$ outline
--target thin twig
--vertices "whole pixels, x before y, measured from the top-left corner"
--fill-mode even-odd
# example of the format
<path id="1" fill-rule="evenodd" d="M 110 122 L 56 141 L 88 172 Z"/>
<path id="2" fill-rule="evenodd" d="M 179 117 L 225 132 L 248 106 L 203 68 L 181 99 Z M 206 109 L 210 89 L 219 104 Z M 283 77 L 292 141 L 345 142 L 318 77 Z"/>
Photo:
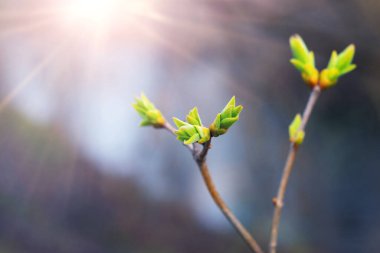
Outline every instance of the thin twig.
<path id="1" fill-rule="evenodd" d="M 211 196 L 215 203 L 227 219 L 232 225 L 254 253 L 265 253 L 261 248 L 256 241 L 248 231 L 241 223 L 238 219 L 229 208 L 222 198 L 218 192 L 210 174 L 206 162 L 206 158 L 209 150 L 211 146 L 211 139 L 203 144 L 203 149 L 199 152 L 194 144 L 189 145 L 185 145 L 191 152 L 200 170 L 205 183 L 208 190 Z M 176 129 L 167 122 L 166 121 L 163 127 L 175 136 Z"/>
<path id="2" fill-rule="evenodd" d="M 164 128 L 169 131 L 172 135 L 176 136 L 175 131 L 176 133 L 176 130 L 171 124 L 166 121 L 165 122 L 163 126 L 163 128 Z"/>
<path id="3" fill-rule="evenodd" d="M 284 198 L 290 175 L 292 171 L 298 149 L 298 145 L 294 143 L 291 143 L 287 159 L 283 170 L 283 174 L 281 180 L 277 195 L 273 200 L 273 203 L 275 207 L 272 223 L 270 243 L 269 248 L 270 253 L 276 253 L 278 237 L 278 233 L 282 208 L 283 208 L 283 204 Z M 313 109 L 321 91 L 319 86 L 315 86 L 310 96 L 305 109 L 303 113 L 302 119 L 302 123 L 299 131 L 305 130 L 307 124 Z"/>
<path id="4" fill-rule="evenodd" d="M 315 86 L 311 93 L 308 101 L 302 116 L 302 119 L 301 130 L 305 130 L 306 126 L 311 115 L 312 111 L 315 106 L 315 104 L 317 101 L 321 92 L 321 90 L 319 86 Z"/>
<path id="5" fill-rule="evenodd" d="M 218 192 L 210 174 L 208 168 L 207 164 L 205 159 L 210 146 L 211 140 L 205 144 L 203 149 L 201 153 L 199 154 L 197 162 L 198 165 L 205 183 L 210 194 L 215 203 L 227 219 L 236 230 L 252 251 L 256 253 L 264 253 L 263 251 L 257 242 L 248 231 L 241 223 L 238 219 L 229 208 L 222 198 Z"/>
<path id="6" fill-rule="evenodd" d="M 293 143 L 292 142 L 284 168 L 278 192 L 277 197 L 273 199 L 273 203 L 275 207 L 272 223 L 271 235 L 270 244 L 270 253 L 274 253 L 276 252 L 278 236 L 278 232 L 280 220 L 281 213 L 283 205 L 283 200 L 285 193 L 289 177 L 291 173 L 294 163 L 297 151 L 298 146 Z"/>

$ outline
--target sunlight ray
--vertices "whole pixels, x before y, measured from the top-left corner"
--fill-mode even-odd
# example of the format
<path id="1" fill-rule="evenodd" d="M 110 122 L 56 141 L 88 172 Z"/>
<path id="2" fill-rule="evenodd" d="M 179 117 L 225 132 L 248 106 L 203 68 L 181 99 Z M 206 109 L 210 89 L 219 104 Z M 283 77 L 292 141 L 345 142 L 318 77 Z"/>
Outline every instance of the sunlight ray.
<path id="1" fill-rule="evenodd" d="M 259 37 L 252 34 L 247 34 L 233 31 L 225 26 L 220 25 L 212 23 L 208 23 L 196 24 L 188 22 L 184 22 L 180 20 L 170 19 L 170 18 L 156 12 L 156 13 L 151 12 L 145 16 L 153 20 L 162 24 L 167 25 L 181 29 L 185 29 L 191 32 L 200 36 L 211 36 L 215 38 L 219 38 L 227 35 L 241 40 L 250 41 L 257 41 Z"/>
<path id="2" fill-rule="evenodd" d="M 137 26 L 142 29 L 145 35 L 149 36 L 153 41 L 157 42 L 167 48 L 173 51 L 179 55 L 180 56 L 188 60 L 192 61 L 196 61 L 196 59 L 192 56 L 190 52 L 188 52 L 182 48 L 177 46 L 168 40 L 165 39 L 152 29 L 146 25 L 141 24 L 143 23 L 137 23 L 136 21 L 136 26 Z"/>
<path id="3" fill-rule="evenodd" d="M 248 99 L 258 101 L 260 102 L 261 100 L 257 95 L 253 94 L 249 88 L 241 85 L 237 85 L 237 80 L 227 75 L 224 75 L 213 66 L 202 61 L 191 55 L 191 52 L 188 52 L 182 48 L 174 44 L 161 36 L 156 32 L 145 25 L 139 23 L 135 25 L 138 25 L 144 33 L 155 41 L 159 43 L 170 50 L 172 50 L 180 56 L 189 61 L 195 64 L 199 64 L 203 66 L 207 70 L 214 71 L 220 79 L 224 81 L 223 83 L 228 87 L 234 91 L 237 95 L 242 94 L 240 95 Z"/>
<path id="4" fill-rule="evenodd" d="M 2 38 L 13 35 L 21 33 L 26 33 L 33 32 L 40 28 L 51 25 L 51 19 L 46 19 L 44 20 L 39 20 L 38 22 L 34 22 L 26 24 L 18 25 L 17 26 L 5 29 L 4 30 L 0 28 L 0 38 Z"/>
<path id="5" fill-rule="evenodd" d="M 48 17 L 53 17 L 59 13 L 60 9 L 57 7 L 50 7 L 52 8 L 47 8 L 29 9 L 25 8 L 24 10 L 18 9 L 4 9 L 0 10 L 0 17 L 1 21 L 10 20 L 26 19 L 30 18 L 45 17 L 50 16 Z"/>
<path id="6" fill-rule="evenodd" d="M 187 51 L 175 45 L 168 40 L 165 39 L 152 29 L 141 24 L 139 24 L 140 28 L 151 38 L 162 45 L 170 50 L 172 50 L 180 56 L 192 63 L 200 65 L 206 70 L 212 71 L 222 80 L 224 85 L 237 92 L 236 94 L 244 94 L 244 97 L 252 100 L 253 99 L 257 101 L 260 99 L 255 95 L 246 87 L 240 85 L 236 88 L 236 80 L 235 80 L 227 75 L 225 75 L 219 70 L 215 67 L 202 61 L 191 55 L 191 52 L 187 52 Z"/>
<path id="7" fill-rule="evenodd" d="M 44 68 L 48 66 L 58 53 L 60 53 L 65 45 L 67 44 L 68 40 L 66 40 L 60 44 L 53 49 L 47 54 L 45 58 L 42 59 L 40 63 L 36 65 L 24 79 L 20 82 L 8 93 L 6 95 L 0 102 L 0 112 L 2 112 L 22 90 L 26 88 L 31 82 Z"/>
<path id="8" fill-rule="evenodd" d="M 218 38 L 222 36 L 224 37 L 229 36 L 236 39 L 247 42 L 262 41 L 262 36 L 256 36 L 250 32 L 250 34 L 232 30 L 225 26 L 222 26 L 222 21 L 220 24 L 213 22 L 204 23 L 200 24 L 196 24 L 179 20 L 172 19 L 168 17 L 157 12 L 152 11 L 143 15 L 143 16 L 152 20 L 158 22 L 162 24 L 167 25 L 181 29 L 185 29 L 197 35 L 213 37 Z M 272 43 L 278 43 L 274 41 Z"/>
<path id="9" fill-rule="evenodd" d="M 94 33 L 86 35 L 82 35 L 85 37 L 81 40 L 88 40 L 89 42 L 87 45 L 86 50 L 82 52 L 86 59 L 84 63 L 82 75 L 82 81 L 85 89 L 87 85 L 88 86 L 93 87 L 97 82 L 97 75 L 100 74 L 98 69 L 100 64 L 101 64 L 100 60 L 104 56 L 107 45 L 107 38 L 108 40 L 107 32 L 107 28 L 97 29 Z"/>

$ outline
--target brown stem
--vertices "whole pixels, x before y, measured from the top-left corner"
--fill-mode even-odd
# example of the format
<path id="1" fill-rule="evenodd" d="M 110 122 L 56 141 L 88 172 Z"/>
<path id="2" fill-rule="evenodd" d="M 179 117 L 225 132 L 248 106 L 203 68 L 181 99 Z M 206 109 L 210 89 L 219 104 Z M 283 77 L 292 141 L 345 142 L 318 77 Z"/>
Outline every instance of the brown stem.
<path id="1" fill-rule="evenodd" d="M 290 147 L 290 150 L 283 170 L 283 174 L 281 180 L 277 195 L 277 197 L 273 198 L 273 203 L 275 207 L 272 223 L 271 235 L 270 244 L 270 253 L 276 253 L 279 226 L 281 213 L 283 205 L 283 200 L 290 175 L 294 164 L 298 146 L 296 144 L 292 143 Z"/>
<path id="2" fill-rule="evenodd" d="M 241 223 L 229 208 L 222 198 L 218 192 L 210 174 L 205 159 L 211 143 L 211 139 L 210 141 L 206 142 L 202 151 L 197 157 L 198 159 L 196 160 L 200 170 L 205 183 L 210 194 L 215 203 L 227 219 L 236 230 L 252 251 L 256 253 L 263 253 L 263 251 L 257 242 L 248 231 Z"/>
<path id="3" fill-rule="evenodd" d="M 302 116 L 302 119 L 301 130 L 305 130 L 307 124 L 312 112 L 313 108 L 314 108 L 317 101 L 321 92 L 321 90 L 319 86 L 315 86 L 311 93 L 308 101 Z"/>
<path id="4" fill-rule="evenodd" d="M 270 242 L 269 249 L 270 253 L 276 253 L 278 237 L 278 233 L 282 208 L 284 203 L 284 198 L 290 175 L 292 171 L 298 149 L 298 145 L 294 143 L 291 143 L 287 159 L 284 167 L 282 176 L 280 184 L 277 195 L 273 200 L 275 208 L 273 216 L 272 223 Z M 302 131 L 305 129 L 313 109 L 321 91 L 319 86 L 315 86 L 310 96 L 305 109 L 303 113 L 301 126 L 299 130 Z"/>
<path id="5" fill-rule="evenodd" d="M 229 208 L 224 201 L 216 189 L 215 185 L 209 172 L 208 167 L 206 163 L 206 158 L 209 150 L 211 146 L 211 139 L 203 144 L 203 149 L 199 152 L 194 144 L 190 145 L 185 145 L 192 153 L 193 157 L 197 164 L 200 170 L 205 183 L 208 190 L 212 198 L 221 211 L 227 219 L 232 225 L 254 253 L 264 253 L 263 251 L 256 241 L 248 231 L 241 223 Z M 167 122 L 164 122 L 163 128 L 167 130 L 175 136 L 176 129 Z"/>

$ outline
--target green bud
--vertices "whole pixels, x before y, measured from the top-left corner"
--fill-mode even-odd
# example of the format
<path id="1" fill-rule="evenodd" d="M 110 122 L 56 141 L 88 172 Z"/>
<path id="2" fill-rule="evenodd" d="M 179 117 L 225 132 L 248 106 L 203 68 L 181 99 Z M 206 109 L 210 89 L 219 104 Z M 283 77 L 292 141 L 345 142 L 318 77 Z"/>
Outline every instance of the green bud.
<path id="1" fill-rule="evenodd" d="M 290 61 L 299 72 L 300 72 L 303 79 L 308 85 L 313 86 L 317 86 L 319 77 L 319 72 L 315 66 L 315 60 L 314 53 L 308 49 L 302 38 L 297 34 L 290 37 L 290 46 L 292 53 L 293 57 Z"/>
<path id="2" fill-rule="evenodd" d="M 209 128 L 203 127 L 198 111 L 195 106 L 189 113 L 186 118 L 187 122 L 182 121 L 177 118 L 173 117 L 173 120 L 178 129 L 175 133 L 177 137 L 177 139 L 187 145 L 197 142 L 201 144 L 207 142 L 210 138 L 210 132 Z"/>
<path id="3" fill-rule="evenodd" d="M 178 129 L 175 133 L 177 137 L 177 139 L 187 145 L 190 144 L 197 142 L 201 144 L 204 143 L 210 139 L 210 130 L 207 128 L 202 126 L 192 125 L 186 122 L 180 120 L 176 118 L 173 118 L 174 123 L 177 125 Z"/>
<path id="4" fill-rule="evenodd" d="M 337 82 L 339 77 L 339 70 L 336 68 L 329 68 L 322 70 L 320 78 L 320 87 L 324 89 L 334 86 Z"/>
<path id="5" fill-rule="evenodd" d="M 240 106 L 236 106 L 235 97 L 234 95 L 224 108 L 221 113 L 217 114 L 217 115 L 214 121 L 211 125 L 210 128 L 211 134 L 214 138 L 220 135 L 225 134 L 230 127 L 237 121 L 238 121 L 240 112 L 243 110 L 243 106 L 239 105 Z"/>
<path id="6" fill-rule="evenodd" d="M 305 136 L 305 132 L 302 130 L 300 130 L 302 123 L 302 118 L 300 114 L 297 114 L 292 122 L 289 127 L 289 138 L 290 142 L 294 143 L 298 145 L 302 144 L 303 141 Z"/>
<path id="7" fill-rule="evenodd" d="M 355 47 L 352 43 L 344 50 L 338 55 L 336 51 L 333 51 L 330 58 L 327 68 L 321 72 L 320 83 L 320 87 L 324 89 L 334 86 L 337 82 L 340 77 L 352 71 L 356 68 L 356 64 L 352 64 L 355 52 Z"/>
<path id="8" fill-rule="evenodd" d="M 304 66 L 304 70 L 301 74 L 302 77 L 305 82 L 306 83 L 312 87 L 316 86 L 318 83 L 319 76 L 319 72 L 316 68 L 309 64 L 305 64 Z"/>
<path id="9" fill-rule="evenodd" d="M 137 103 L 131 104 L 138 113 L 142 119 L 140 126 L 152 126 L 158 128 L 162 128 L 165 123 L 165 118 L 164 118 L 159 110 L 155 108 L 154 104 L 142 93 L 139 99 L 138 97 L 135 98 L 136 102 Z"/>

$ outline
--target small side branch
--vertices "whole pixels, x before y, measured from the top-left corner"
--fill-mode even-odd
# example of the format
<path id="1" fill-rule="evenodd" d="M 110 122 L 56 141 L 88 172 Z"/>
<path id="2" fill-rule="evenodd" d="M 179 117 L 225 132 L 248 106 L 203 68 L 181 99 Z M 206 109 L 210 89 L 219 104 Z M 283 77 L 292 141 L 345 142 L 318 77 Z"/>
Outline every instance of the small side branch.
<path id="1" fill-rule="evenodd" d="M 176 130 L 171 124 L 166 121 L 163 126 L 163 128 L 169 131 L 172 135 L 176 136 L 175 132 Z"/>
<path id="2" fill-rule="evenodd" d="M 290 175 L 292 171 L 294 164 L 298 148 L 298 145 L 294 143 L 291 143 L 287 159 L 284 167 L 282 176 L 280 184 L 277 195 L 273 200 L 273 203 L 275 207 L 272 222 L 271 234 L 269 248 L 269 253 L 276 253 L 278 237 L 278 233 L 281 215 L 282 210 L 284 203 L 284 198 Z M 302 122 L 301 126 L 299 130 L 304 131 L 316 102 L 319 96 L 321 91 L 319 87 L 320 86 L 316 86 L 311 93 L 302 117 Z"/>

